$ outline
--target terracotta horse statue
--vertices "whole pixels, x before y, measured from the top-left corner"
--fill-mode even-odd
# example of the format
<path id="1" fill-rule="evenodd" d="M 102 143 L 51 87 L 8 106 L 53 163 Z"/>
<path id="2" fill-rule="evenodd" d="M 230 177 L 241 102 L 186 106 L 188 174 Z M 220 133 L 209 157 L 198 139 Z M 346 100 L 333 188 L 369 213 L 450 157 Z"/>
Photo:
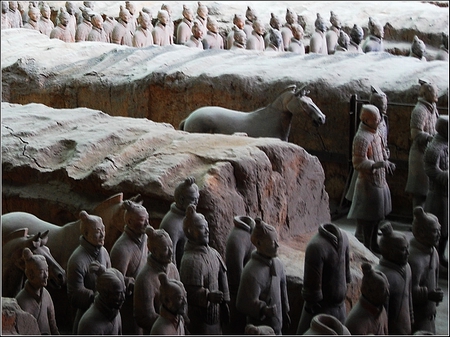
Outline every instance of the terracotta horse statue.
<path id="1" fill-rule="evenodd" d="M 269 105 L 251 112 L 243 112 L 216 106 L 206 106 L 195 110 L 185 119 L 179 125 L 180 130 L 196 133 L 217 133 L 222 134 L 245 133 L 251 137 L 267 137 L 278 138 L 284 141 L 288 141 L 293 115 L 303 113 L 310 117 L 316 125 L 324 125 L 326 117 L 308 95 L 310 93 L 305 90 L 305 86 L 297 90 L 295 85 L 291 85 L 283 90 L 279 96 Z"/>
<path id="2" fill-rule="evenodd" d="M 47 262 L 49 275 L 48 281 L 50 286 L 57 289 L 61 288 L 66 282 L 66 274 L 64 270 L 51 254 L 51 250 L 46 245 L 49 238 L 49 231 L 39 232 L 33 236 L 28 234 L 28 228 L 22 228 L 2 237 L 2 297 L 15 297 L 24 285 L 25 279 L 25 262 L 22 257 L 23 248 L 29 248 L 35 254 L 44 256 Z"/>
<path id="3" fill-rule="evenodd" d="M 80 229 L 80 220 L 68 223 L 63 226 L 59 226 L 45 221 L 32 214 L 24 212 L 12 212 L 2 215 L 2 234 L 7 235 L 19 228 L 24 226 L 28 227 L 31 233 L 35 233 L 50 230 L 48 247 L 50 248 L 59 264 L 65 269 L 67 268 L 67 262 L 72 253 L 79 245 Z M 94 214 L 101 217 L 105 226 L 105 248 L 109 251 L 116 240 L 124 230 L 124 215 L 125 209 L 123 206 L 123 193 L 118 193 L 96 206 L 90 214 Z M 135 200 L 141 196 L 137 195 L 129 200 Z"/>

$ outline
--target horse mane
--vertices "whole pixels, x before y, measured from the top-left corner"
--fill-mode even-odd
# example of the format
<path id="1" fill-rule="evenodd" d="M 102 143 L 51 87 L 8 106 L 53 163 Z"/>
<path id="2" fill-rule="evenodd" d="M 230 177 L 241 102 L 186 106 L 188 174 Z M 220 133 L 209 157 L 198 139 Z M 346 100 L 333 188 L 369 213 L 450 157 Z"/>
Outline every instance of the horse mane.
<path id="1" fill-rule="evenodd" d="M 120 204 L 123 200 L 123 193 L 121 192 L 119 193 L 114 195 L 110 197 L 96 206 L 94 209 L 95 214 L 96 213 L 108 208 L 112 205 Z"/>

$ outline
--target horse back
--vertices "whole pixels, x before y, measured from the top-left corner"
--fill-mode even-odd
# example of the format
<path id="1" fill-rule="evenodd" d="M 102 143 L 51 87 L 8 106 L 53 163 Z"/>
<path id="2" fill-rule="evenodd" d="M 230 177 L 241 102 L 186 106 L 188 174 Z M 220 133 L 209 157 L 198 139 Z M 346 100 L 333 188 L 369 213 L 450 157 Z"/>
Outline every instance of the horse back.
<path id="1" fill-rule="evenodd" d="M 28 228 L 30 234 L 35 234 L 49 230 L 50 234 L 61 228 L 61 227 L 50 223 L 38 218 L 34 215 L 29 213 L 23 212 L 13 212 L 2 215 L 1 219 L 2 223 L 2 234 L 3 238 L 7 237 L 7 236 L 21 228 Z"/>
<path id="2" fill-rule="evenodd" d="M 249 113 L 229 109 L 217 106 L 206 106 L 194 110 L 184 121 L 183 130 L 188 132 L 199 133 L 211 133 L 232 134 L 237 131 L 236 128 L 244 122 L 248 117 Z"/>

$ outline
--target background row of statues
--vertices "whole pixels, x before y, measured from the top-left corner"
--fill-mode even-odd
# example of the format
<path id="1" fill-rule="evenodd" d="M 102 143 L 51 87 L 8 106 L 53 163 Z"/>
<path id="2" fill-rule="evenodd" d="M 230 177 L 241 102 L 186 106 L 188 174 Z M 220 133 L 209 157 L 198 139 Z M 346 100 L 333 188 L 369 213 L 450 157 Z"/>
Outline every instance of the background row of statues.
<path id="1" fill-rule="evenodd" d="M 386 94 L 376 87 L 372 86 L 372 92 L 369 98 L 369 103 L 362 106 L 360 113 L 360 124 L 353 140 L 352 153 L 352 160 L 354 171 L 346 196 L 351 202 L 348 218 L 356 220 L 357 224 L 355 235 L 366 247 L 376 254 L 380 253 L 377 241 L 377 236 L 379 224 L 392 211 L 390 191 L 386 178 L 386 174 L 393 174 L 396 165 L 389 161 L 390 154 L 388 140 L 388 120 L 387 111 L 388 103 Z M 427 79 L 419 79 L 420 87 L 418 101 L 411 114 L 410 125 L 410 134 L 412 142 L 409 155 L 408 176 L 405 192 L 413 196 L 413 211 L 417 205 L 437 216 L 442 227 L 442 232 L 437 247 L 441 267 L 446 274 L 448 267 L 448 262 L 445 256 L 445 252 L 448 242 L 448 115 L 439 116 L 436 106 L 438 99 L 438 88 Z"/>
<path id="2" fill-rule="evenodd" d="M 153 14 L 149 8 L 145 7 L 138 11 L 134 3 L 127 1 L 120 8 L 117 19 L 103 14 L 95 13 L 94 2 L 83 2 L 83 6 L 76 8 L 73 2 L 66 2 L 65 7 L 60 7 L 57 20 L 51 21 L 51 8 L 43 2 L 30 1 L 29 8 L 22 8 L 22 15 L 19 10 L 17 1 L 2 2 L 2 29 L 23 27 L 36 30 L 53 38 L 57 38 L 67 42 L 94 41 L 109 42 L 136 47 L 145 47 L 151 45 L 163 46 L 173 44 L 178 44 L 203 49 L 242 49 L 286 51 L 302 54 L 308 53 L 331 54 L 338 52 L 351 52 L 362 53 L 383 51 L 384 28 L 375 18 L 369 17 L 368 26 L 369 34 L 364 40 L 364 30 L 355 24 L 347 35 L 337 14 L 330 11 L 329 26 L 319 12 L 315 21 L 315 31 L 310 38 L 309 45 L 304 44 L 305 17 L 296 14 L 292 9 L 287 8 L 284 23 L 272 12 L 268 24 L 260 18 L 254 8 L 248 7 L 245 14 L 235 14 L 233 18 L 233 28 L 228 32 L 220 32 L 217 20 L 209 15 L 208 7 L 200 2 L 195 13 L 193 9 L 183 4 L 182 18 L 174 20 L 170 6 L 164 3 L 157 14 L 157 18 L 153 20 Z M 410 50 L 410 56 L 426 61 L 426 46 L 420 38 L 414 35 Z M 440 50 L 434 59 L 441 60 L 448 60 L 448 36 L 443 33 Z"/>
<path id="3" fill-rule="evenodd" d="M 67 263 L 67 292 L 69 304 L 77 309 L 73 327 L 73 334 L 223 334 L 254 333 L 264 331 L 269 334 L 280 334 L 291 325 L 285 272 L 283 264 L 277 256 L 279 244 L 276 229 L 259 218 L 240 216 L 234 217 L 234 227 L 228 235 L 224 259 L 209 243 L 209 225 L 204 216 L 195 210 L 200 196 L 194 177 L 188 177 L 176 187 L 175 200 L 158 229 L 149 226 L 149 214 L 141 203 L 128 200 L 124 202 L 124 230 L 109 252 L 104 246 L 105 228 L 101 217 L 80 211 L 80 245 L 72 253 Z M 409 242 L 403 233 L 395 231 L 389 222 L 383 222 L 379 239 L 380 261 L 378 265 L 362 264 L 363 276 L 359 301 L 347 314 L 345 303 L 347 284 L 351 282 L 350 265 L 350 248 L 347 233 L 331 223 L 322 224 L 307 245 L 305 253 L 302 295 L 304 304 L 296 334 L 319 334 L 324 332 L 316 329 L 326 329 L 336 332 L 356 334 L 408 334 L 419 332 L 435 333 L 436 306 L 443 300 L 443 292 L 438 286 L 439 255 L 436 249 L 441 233 L 441 226 L 437 217 L 416 205 L 412 225 L 413 237 Z M 47 290 L 48 266 L 44 258 L 25 247 L 22 254 L 25 264 L 26 284 L 16 297 L 21 307 L 36 317 L 42 333 L 58 334 L 52 299 Z"/>

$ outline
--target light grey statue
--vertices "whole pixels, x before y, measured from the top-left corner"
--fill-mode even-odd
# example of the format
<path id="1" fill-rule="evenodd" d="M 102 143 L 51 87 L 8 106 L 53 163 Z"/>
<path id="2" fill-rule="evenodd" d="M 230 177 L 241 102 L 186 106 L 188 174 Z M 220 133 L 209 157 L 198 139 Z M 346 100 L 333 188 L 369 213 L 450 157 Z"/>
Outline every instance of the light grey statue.
<path id="1" fill-rule="evenodd" d="M 229 334 L 244 334 L 246 323 L 246 317 L 236 309 L 236 299 L 239 286 L 240 280 L 244 267 L 251 257 L 251 253 L 256 249 L 251 240 L 251 234 L 256 222 L 250 216 L 235 216 L 233 220 L 234 225 L 227 237 L 225 251 L 225 258 L 227 269 L 227 274 L 230 296 L 230 321 L 233 322 L 230 326 L 230 331 L 225 331 Z"/>
<path id="2" fill-rule="evenodd" d="M 315 53 L 328 55 L 327 43 L 326 40 L 325 33 L 327 29 L 327 26 L 325 21 L 320 14 L 321 13 L 317 13 L 317 17 L 315 21 L 315 31 L 311 37 L 310 41 L 310 45 L 309 52 L 311 53 Z"/>
<path id="3" fill-rule="evenodd" d="M 411 113 L 410 126 L 410 133 L 412 141 L 409 153 L 408 166 L 408 176 L 405 191 L 413 196 L 413 209 L 417 206 L 424 206 L 429 187 L 429 179 L 424 170 L 423 157 L 425 149 L 436 133 L 435 125 L 439 115 L 436 106 L 438 99 L 438 89 L 433 83 L 426 79 L 419 79 L 420 87 L 418 101 Z"/>
<path id="4" fill-rule="evenodd" d="M 390 191 L 386 179 L 386 173 L 392 174 L 395 169 L 395 164 L 386 159 L 387 155 L 382 142 L 382 138 L 378 130 L 381 119 L 379 111 L 375 105 L 370 104 L 366 104 L 361 107 L 360 119 L 361 121 L 353 141 L 352 152 L 352 161 L 354 169 L 358 172 L 351 206 L 347 218 L 356 220 L 363 233 L 363 244 L 374 253 L 379 253 L 377 239 L 378 225 L 392 209 Z"/>
<path id="5" fill-rule="evenodd" d="M 208 223 L 203 215 L 196 212 L 194 205 L 189 205 L 186 210 L 186 215 L 183 221 L 183 229 L 187 239 L 180 267 L 180 279 L 187 291 L 188 313 L 189 320 L 188 329 L 191 334 L 222 334 L 223 325 L 229 324 L 229 309 L 228 305 L 230 298 L 225 264 L 218 251 L 209 246 L 209 232 Z"/>
<path id="6" fill-rule="evenodd" d="M 363 276 L 361 284 L 361 294 L 356 304 L 351 308 L 345 321 L 345 325 L 352 335 L 388 335 L 388 321 L 387 312 L 384 305 L 389 296 L 389 283 L 387 277 L 380 271 L 373 269 L 371 264 L 365 262 L 360 266 L 363 272 Z"/>
<path id="7" fill-rule="evenodd" d="M 159 227 L 160 229 L 164 229 L 169 235 L 173 244 L 173 261 L 179 270 L 180 267 L 181 259 L 182 258 L 186 239 L 183 229 L 183 221 L 185 216 L 185 212 L 188 206 L 191 205 L 197 206 L 199 199 L 199 190 L 194 177 L 188 177 L 178 184 L 174 192 L 174 197 L 175 201 L 171 204 L 170 209 L 165 215 L 162 220 Z"/>
<path id="8" fill-rule="evenodd" d="M 330 13 L 330 21 L 331 25 L 325 35 L 327 46 L 328 54 L 334 54 L 338 45 L 338 40 L 340 36 L 341 28 L 341 22 L 338 16 L 332 11 Z"/>
<path id="9" fill-rule="evenodd" d="M 439 265 L 439 257 L 436 248 L 439 242 L 441 225 L 440 225 L 436 216 L 430 213 L 426 213 L 419 205 L 414 210 L 414 217 L 412 225 L 412 229 L 414 237 L 410 240 L 410 253 L 408 260 L 412 274 L 412 296 L 414 316 L 414 321 L 412 327 L 412 332 L 421 331 L 428 331 L 436 335 L 435 321 L 437 305 L 443 300 L 443 291 L 439 287 L 438 283 Z"/>
<path id="10" fill-rule="evenodd" d="M 368 26 L 369 30 L 369 34 L 364 41 L 361 47 L 364 53 L 373 52 L 380 52 L 384 51 L 384 46 L 383 42 L 384 34 L 384 29 L 382 25 L 373 17 L 369 17 L 369 21 Z"/>
<path id="11" fill-rule="evenodd" d="M 405 235 L 398 231 L 393 230 L 391 223 L 386 221 L 380 227 L 382 234 L 379 241 L 379 245 L 382 257 L 380 258 L 379 264 L 374 268 L 384 273 L 388 280 L 389 284 L 389 296 L 384 306 L 388 314 L 388 330 L 390 335 L 410 335 L 412 332 L 413 314 L 412 293 L 412 275 L 411 268 L 408 262 L 409 252 L 409 243 Z"/>
<path id="12" fill-rule="evenodd" d="M 77 333 L 79 335 L 122 335 L 122 320 L 120 310 L 124 302 L 126 289 L 124 278 L 121 272 L 114 268 L 107 268 L 97 261 L 93 261 L 89 267 L 90 273 L 96 274 L 96 293 L 94 302 L 83 315 L 80 320 Z"/>
<path id="13" fill-rule="evenodd" d="M 412 57 L 416 58 L 422 61 L 428 61 L 425 57 L 426 51 L 426 46 L 424 42 L 415 35 L 413 39 L 413 41 L 410 48 L 410 52 L 409 56 Z"/>
<path id="14" fill-rule="evenodd" d="M 360 53 L 364 53 L 360 45 L 364 37 L 364 32 L 362 28 L 356 24 L 355 23 L 350 33 L 350 43 L 348 49 L 349 52 Z"/>
<path id="15" fill-rule="evenodd" d="M 161 313 L 160 310 L 162 304 L 161 295 L 159 291 L 160 287 L 160 280 L 159 273 L 165 273 L 169 279 L 180 280 L 178 271 L 175 265 L 172 261 L 173 255 L 173 244 L 167 232 L 163 229 L 155 229 L 150 226 L 146 228 L 147 240 L 147 246 L 150 253 L 147 255 L 147 262 L 141 270 L 136 278 L 133 296 L 134 296 L 134 316 L 138 325 L 143 329 L 143 334 L 148 334 Z"/>
<path id="16" fill-rule="evenodd" d="M 429 187 L 424 208 L 426 212 L 434 214 L 438 219 L 441 226 L 441 236 L 437 247 L 440 265 L 444 268 L 443 272 L 446 273 L 448 268 L 448 261 L 445 255 L 448 239 L 448 166 L 449 162 L 448 151 L 448 115 L 443 115 L 438 118 L 436 122 L 436 133 L 433 138 L 428 144 L 424 154 L 424 168 L 429 180 Z"/>
<path id="17" fill-rule="evenodd" d="M 302 295 L 304 303 L 297 329 L 297 334 L 303 334 L 310 328 L 313 317 L 319 314 L 325 314 L 333 316 L 343 325 L 346 318 L 346 309 L 345 300 L 347 292 L 347 284 L 351 282 L 350 265 L 349 244 L 347 234 L 333 223 L 327 223 L 319 226 L 318 231 L 311 239 L 308 243 L 305 253 L 304 268 L 304 281 L 302 291 Z"/>
<path id="18" fill-rule="evenodd" d="M 236 308 L 243 314 L 247 316 L 247 323 L 258 325 L 267 325 L 273 328 L 275 334 L 280 335 L 282 332 L 282 328 L 288 329 L 290 325 L 289 307 L 286 277 L 283 264 L 278 257 L 278 235 L 274 227 L 263 222 L 260 218 L 256 218 L 254 228 L 251 234 L 251 241 L 257 250 L 251 254 L 251 258 L 245 266 L 242 272 L 236 302 Z"/>

